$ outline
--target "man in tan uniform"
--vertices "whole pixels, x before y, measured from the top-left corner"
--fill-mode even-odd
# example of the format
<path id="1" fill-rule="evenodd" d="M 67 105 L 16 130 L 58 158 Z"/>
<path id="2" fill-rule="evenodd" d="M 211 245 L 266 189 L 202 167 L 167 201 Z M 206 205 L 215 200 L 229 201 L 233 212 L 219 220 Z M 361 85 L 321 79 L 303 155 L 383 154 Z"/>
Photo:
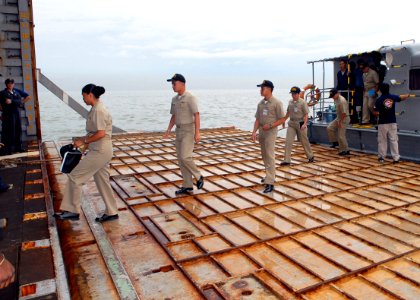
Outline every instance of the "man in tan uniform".
<path id="1" fill-rule="evenodd" d="M 277 135 L 277 127 L 282 123 L 284 123 L 282 119 L 284 115 L 282 103 L 279 100 L 272 96 L 274 86 L 272 82 L 268 80 L 264 80 L 262 83 L 256 86 L 261 88 L 260 93 L 264 98 L 259 102 L 255 116 L 256 119 L 254 124 L 254 128 L 252 134 L 252 138 L 255 143 L 257 136 L 256 132 L 259 131 L 259 141 L 261 148 L 262 159 L 263 159 L 266 171 L 266 176 L 262 181 L 266 185 L 263 192 L 266 193 L 272 192 L 274 188 L 275 176 L 275 143 Z"/>
<path id="2" fill-rule="evenodd" d="M 339 94 L 337 89 L 331 89 L 330 93 L 329 98 L 333 98 L 336 107 L 336 111 L 337 117 L 328 125 L 327 130 L 329 140 L 332 144 L 332 148 L 333 147 L 339 146 L 339 155 L 349 155 L 350 153 L 348 148 L 348 144 L 346 138 L 346 130 L 350 120 L 347 100 L 341 95 Z"/>
<path id="3" fill-rule="evenodd" d="M 379 85 L 379 76 L 377 72 L 369 68 L 368 64 L 365 62 L 360 62 L 359 67 L 363 73 L 364 92 L 363 97 L 362 120 L 362 124 L 370 124 L 370 117 L 373 112 L 373 108 L 377 97 L 377 93 Z"/>
<path id="4" fill-rule="evenodd" d="M 314 162 L 314 157 L 307 135 L 307 126 L 309 109 L 307 103 L 302 99 L 300 94 L 301 92 L 300 88 L 295 86 L 291 88 L 290 93 L 292 94 L 292 98 L 289 102 L 286 115 L 283 119 L 283 123 L 290 117 L 287 130 L 286 137 L 286 143 L 285 156 L 284 160 L 280 165 L 290 165 L 291 161 L 291 154 L 293 143 L 295 139 L 296 134 L 303 147 L 309 162 Z"/>
<path id="5" fill-rule="evenodd" d="M 176 137 L 175 144 L 179 165 L 183 179 L 183 185 L 176 193 L 176 195 L 187 194 L 193 190 L 193 182 L 192 177 L 194 176 L 197 180 L 196 184 L 198 189 L 202 188 L 204 184 L 204 179 L 197 167 L 192 159 L 192 155 L 194 147 L 194 140 L 197 144 L 200 140 L 200 117 L 197 105 L 197 101 L 196 97 L 186 90 L 186 81 L 183 75 L 179 74 L 174 74 L 173 77 L 167 80 L 168 82 L 172 82 L 172 88 L 177 94 L 172 100 L 170 113 L 172 114 L 166 133 L 164 134 L 164 138 L 168 138 L 171 130 L 174 125 L 176 125 Z"/>

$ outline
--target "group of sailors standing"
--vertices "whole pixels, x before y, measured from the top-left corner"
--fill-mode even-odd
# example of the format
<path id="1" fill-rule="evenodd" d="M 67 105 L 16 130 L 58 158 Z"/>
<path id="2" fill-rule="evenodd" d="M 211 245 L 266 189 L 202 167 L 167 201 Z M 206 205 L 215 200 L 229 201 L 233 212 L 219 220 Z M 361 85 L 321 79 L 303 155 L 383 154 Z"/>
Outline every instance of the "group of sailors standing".
<path id="1" fill-rule="evenodd" d="M 351 123 L 359 123 L 362 125 L 376 124 L 376 118 L 374 112 L 374 105 L 377 98 L 380 84 L 383 83 L 386 73 L 386 67 L 381 64 L 382 55 L 378 52 L 372 52 L 373 64 L 368 64 L 365 60 L 361 58 L 357 60 L 357 64 L 353 61 L 349 62 L 344 58 L 339 61 L 339 70 L 337 73 L 337 83 L 336 88 L 349 103 L 349 107 L 351 112 Z"/>
<path id="2" fill-rule="evenodd" d="M 345 129 L 349 123 L 359 123 L 360 125 L 377 126 L 378 130 L 378 161 L 383 163 L 387 153 L 387 147 L 389 141 L 391 154 L 394 163 L 398 163 L 400 158 L 398 146 L 398 139 L 395 107 L 395 103 L 402 101 L 414 96 L 409 94 L 399 95 L 390 94 L 390 85 L 384 82 L 387 70 L 386 66 L 381 64 L 382 56 L 379 52 L 375 51 L 372 54 L 373 63 L 369 65 L 364 59 L 357 59 L 357 64 L 353 61 L 349 62 L 345 59 L 341 59 L 339 63 L 340 70 L 337 73 L 337 85 L 335 91 L 340 91 L 341 97 L 340 103 L 347 103 L 347 107 L 341 106 L 349 118 L 343 116 L 343 127 L 338 129 L 339 133 L 338 143 L 329 135 L 333 147 L 347 143 L 343 139 L 345 136 Z M 358 112 L 362 113 L 361 117 Z"/>

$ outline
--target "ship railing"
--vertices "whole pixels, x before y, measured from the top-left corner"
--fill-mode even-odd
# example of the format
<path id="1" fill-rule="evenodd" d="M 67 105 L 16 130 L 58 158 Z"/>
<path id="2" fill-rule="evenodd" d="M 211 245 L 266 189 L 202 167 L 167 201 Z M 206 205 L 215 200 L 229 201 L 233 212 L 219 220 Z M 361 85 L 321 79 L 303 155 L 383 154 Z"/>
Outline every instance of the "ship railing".
<path id="1" fill-rule="evenodd" d="M 312 119 L 320 122 L 324 122 L 329 123 L 335 118 L 336 114 L 334 100 L 331 98 L 329 98 L 329 94 L 332 88 L 326 88 L 322 89 L 318 89 L 321 96 L 319 100 L 315 105 L 311 106 L 312 110 Z M 353 99 L 354 90 L 339 90 L 337 91 L 347 99 Z M 314 92 L 310 92 L 305 95 L 305 101 L 310 104 L 310 100 L 314 97 Z M 354 112 L 350 111 L 350 115 Z M 350 106 L 353 107 L 353 105 Z"/>
<path id="2" fill-rule="evenodd" d="M 318 122 L 330 120 L 333 115 L 332 108 L 334 104 L 334 100 L 331 98 L 329 98 L 329 93 L 332 88 L 319 88 L 319 92 L 317 91 L 316 93 L 320 93 L 320 97 L 316 104 L 309 107 L 312 109 L 312 119 L 318 121 Z M 315 96 L 315 91 L 311 91 L 305 95 L 305 101 L 310 105 Z M 331 109 L 329 108 L 331 105 Z"/>

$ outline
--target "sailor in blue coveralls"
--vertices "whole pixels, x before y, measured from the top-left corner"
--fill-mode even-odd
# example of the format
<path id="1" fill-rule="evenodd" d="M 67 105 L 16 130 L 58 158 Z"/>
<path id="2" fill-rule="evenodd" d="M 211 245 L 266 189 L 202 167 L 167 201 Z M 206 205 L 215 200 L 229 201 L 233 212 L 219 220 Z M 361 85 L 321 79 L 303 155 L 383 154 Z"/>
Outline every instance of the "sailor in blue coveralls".
<path id="1" fill-rule="evenodd" d="M 2 111 L 2 129 L 1 142 L 5 145 L 2 154 L 7 155 L 17 152 L 23 152 L 22 146 L 21 133 L 22 133 L 19 108 L 30 99 L 30 95 L 21 90 L 14 88 L 14 79 L 6 79 L 5 82 L 6 87 L 0 94 L 0 103 Z"/>

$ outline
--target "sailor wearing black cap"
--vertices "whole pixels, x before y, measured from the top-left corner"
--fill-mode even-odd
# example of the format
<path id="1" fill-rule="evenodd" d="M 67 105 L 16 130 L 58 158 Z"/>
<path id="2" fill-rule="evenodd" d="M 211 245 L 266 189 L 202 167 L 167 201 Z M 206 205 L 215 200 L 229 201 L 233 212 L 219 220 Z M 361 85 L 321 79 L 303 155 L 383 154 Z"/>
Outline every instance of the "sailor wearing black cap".
<path id="1" fill-rule="evenodd" d="M 329 140 L 332 144 L 332 147 L 339 146 L 339 155 L 349 155 L 350 153 L 348 148 L 348 144 L 346 138 L 346 131 L 347 127 L 350 122 L 348 103 L 346 99 L 338 93 L 338 90 L 333 88 L 330 92 L 329 98 L 333 98 L 336 109 L 336 113 L 337 117 L 328 125 L 327 130 Z"/>
<path id="2" fill-rule="evenodd" d="M 186 81 L 184 76 L 180 74 L 175 74 L 167 81 L 172 83 L 173 91 L 178 94 L 172 98 L 171 108 L 170 112 L 172 116 L 169 123 L 167 130 L 164 135 L 164 138 L 168 138 L 171 130 L 174 125 L 176 125 L 176 136 L 175 143 L 178 161 L 183 179 L 182 187 L 176 192 L 176 195 L 187 194 L 193 190 L 193 181 L 192 177 L 195 177 L 197 181 L 196 184 L 198 189 L 202 188 L 204 184 L 204 179 L 193 160 L 192 159 L 192 155 L 194 147 L 194 140 L 197 144 L 201 139 L 200 134 L 200 117 L 198 109 L 196 97 L 186 90 L 185 85 Z"/>
<path id="3" fill-rule="evenodd" d="M 277 127 L 283 123 L 282 120 L 284 113 L 282 104 L 279 100 L 272 96 L 272 93 L 274 86 L 272 82 L 268 80 L 264 80 L 262 83 L 256 86 L 261 88 L 260 93 L 264 98 L 259 102 L 255 116 L 256 119 L 254 125 L 252 136 L 253 141 L 256 141 L 257 136 L 256 132 L 259 131 L 259 141 L 261 149 L 262 158 L 264 162 L 266 172 L 266 176 L 262 181 L 266 186 L 263 193 L 268 193 L 273 191 L 275 179 L 275 143 L 277 135 Z"/>
<path id="4" fill-rule="evenodd" d="M 1 141 L 4 145 L 4 149 L 1 150 L 2 154 L 9 155 L 15 152 L 23 152 L 22 141 L 21 137 L 22 131 L 21 125 L 20 108 L 23 107 L 23 104 L 30 100 L 29 94 L 24 91 L 15 88 L 13 79 L 8 78 L 5 81 L 6 88 L 0 92 L 0 110 L 2 110 L 2 130 Z"/>
<path id="5" fill-rule="evenodd" d="M 284 161 L 280 165 L 290 165 L 291 161 L 291 153 L 293 144 L 296 136 L 297 136 L 303 147 L 309 162 L 314 162 L 314 157 L 307 135 L 307 126 L 309 109 L 307 103 L 302 99 L 300 94 L 301 92 L 300 88 L 295 86 L 291 88 L 290 92 L 292 96 L 292 100 L 290 100 L 288 106 L 286 115 L 285 120 L 290 117 L 287 130 L 286 137 L 286 145 Z"/>

